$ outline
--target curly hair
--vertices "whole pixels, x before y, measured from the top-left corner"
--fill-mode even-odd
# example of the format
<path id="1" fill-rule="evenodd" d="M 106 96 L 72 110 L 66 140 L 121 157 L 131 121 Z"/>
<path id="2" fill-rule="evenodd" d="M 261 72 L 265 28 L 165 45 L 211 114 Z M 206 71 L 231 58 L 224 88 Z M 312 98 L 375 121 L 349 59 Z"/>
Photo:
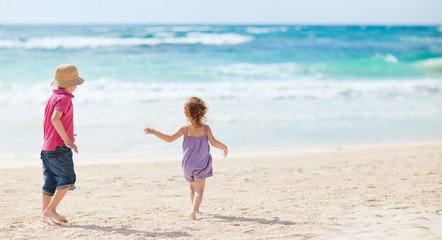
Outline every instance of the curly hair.
<path id="1" fill-rule="evenodd" d="M 188 98 L 184 105 L 184 110 L 188 118 L 192 125 L 199 127 L 203 125 L 207 120 L 205 116 L 206 112 L 207 112 L 208 108 L 204 101 L 201 99 L 197 97 L 191 96 L 192 97 L 188 97 Z"/>

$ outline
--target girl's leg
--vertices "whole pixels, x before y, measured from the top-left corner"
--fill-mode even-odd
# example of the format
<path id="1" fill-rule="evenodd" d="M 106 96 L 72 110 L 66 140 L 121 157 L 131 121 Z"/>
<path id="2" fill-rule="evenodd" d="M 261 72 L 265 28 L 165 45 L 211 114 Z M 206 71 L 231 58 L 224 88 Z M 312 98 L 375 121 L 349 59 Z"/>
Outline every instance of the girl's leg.
<path id="1" fill-rule="evenodd" d="M 199 212 L 199 208 L 203 198 L 203 196 L 205 185 L 205 179 L 195 182 L 195 195 L 193 203 L 193 209 L 195 212 Z"/>
<path id="2" fill-rule="evenodd" d="M 205 179 L 201 180 L 194 183 L 195 184 L 194 186 L 195 192 L 194 190 L 193 208 L 189 215 L 190 218 L 192 219 L 196 219 L 196 213 L 199 212 L 199 207 L 202 201 L 204 191 L 205 183 Z"/>
<path id="3" fill-rule="evenodd" d="M 46 217 L 54 219 L 58 221 L 67 223 L 68 222 L 65 218 L 61 217 L 57 212 L 56 214 L 56 209 L 58 205 L 63 198 L 65 196 L 69 189 L 57 189 L 55 192 L 54 196 L 53 196 L 51 201 L 45 210 L 44 209 L 43 215 Z"/>
<path id="4" fill-rule="evenodd" d="M 194 182 L 190 182 L 190 198 L 192 206 L 193 206 L 195 191 L 195 184 Z"/>

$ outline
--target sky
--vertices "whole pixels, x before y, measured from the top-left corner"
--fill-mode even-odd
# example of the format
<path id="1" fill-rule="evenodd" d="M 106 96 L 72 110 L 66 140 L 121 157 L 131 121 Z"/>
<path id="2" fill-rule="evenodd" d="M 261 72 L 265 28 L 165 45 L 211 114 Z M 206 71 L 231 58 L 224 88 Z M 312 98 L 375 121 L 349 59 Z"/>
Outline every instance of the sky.
<path id="1" fill-rule="evenodd" d="M 306 24 L 393 25 L 442 25 L 442 0 L 264 0 L 220 0 L 216 1 L 204 0 L 158 0 L 154 1 L 144 0 L 77 0 L 71 1 L 49 0 L 0 0 L 0 24 Z"/>

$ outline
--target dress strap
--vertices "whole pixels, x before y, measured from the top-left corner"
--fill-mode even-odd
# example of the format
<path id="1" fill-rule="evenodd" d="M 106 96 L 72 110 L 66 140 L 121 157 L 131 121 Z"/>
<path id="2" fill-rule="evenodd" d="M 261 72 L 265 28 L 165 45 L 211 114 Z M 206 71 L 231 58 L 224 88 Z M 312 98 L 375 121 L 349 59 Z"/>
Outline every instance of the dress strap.
<path id="1" fill-rule="evenodd" d="M 187 126 L 185 126 L 185 135 L 187 138 Z"/>
<path id="2" fill-rule="evenodd" d="M 207 131 L 208 127 L 206 124 L 205 133 L 204 131 L 204 136 L 206 136 Z"/>

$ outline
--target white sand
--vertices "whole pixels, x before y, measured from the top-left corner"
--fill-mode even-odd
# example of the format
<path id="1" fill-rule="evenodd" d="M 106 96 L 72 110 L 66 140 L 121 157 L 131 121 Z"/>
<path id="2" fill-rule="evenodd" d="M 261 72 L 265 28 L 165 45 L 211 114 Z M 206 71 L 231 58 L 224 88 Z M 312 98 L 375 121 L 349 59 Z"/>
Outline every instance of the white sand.
<path id="1" fill-rule="evenodd" d="M 58 212 L 69 220 L 68 224 L 57 226 L 47 226 L 39 222 L 41 199 L 40 189 L 43 182 L 41 168 L 0 169 L 0 205 L 3 213 L 0 219 L 0 239 L 148 239 L 155 238 L 178 239 L 442 239 L 442 143 L 422 143 L 418 144 L 405 144 L 327 148 L 311 151 L 268 153 L 257 156 L 233 156 L 226 159 L 214 158 L 214 177 L 207 179 L 205 195 L 197 221 L 185 220 L 185 215 L 190 208 L 188 185 L 182 176 L 179 160 L 150 163 L 84 166 L 77 166 L 77 190 L 70 191 L 58 208 Z"/>

